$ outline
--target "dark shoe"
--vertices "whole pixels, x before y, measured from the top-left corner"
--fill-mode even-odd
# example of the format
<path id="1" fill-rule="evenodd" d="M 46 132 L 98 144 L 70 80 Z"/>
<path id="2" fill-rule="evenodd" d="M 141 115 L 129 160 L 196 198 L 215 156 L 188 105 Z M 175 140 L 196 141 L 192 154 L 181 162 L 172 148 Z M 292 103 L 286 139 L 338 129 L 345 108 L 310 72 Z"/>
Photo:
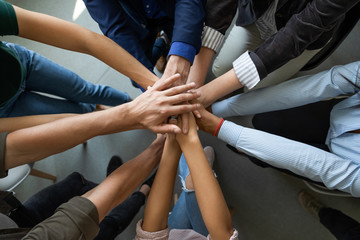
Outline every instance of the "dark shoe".
<path id="1" fill-rule="evenodd" d="M 298 199 L 301 206 L 319 220 L 319 218 L 318 214 L 321 208 L 325 207 L 324 206 L 321 202 L 309 193 L 306 191 L 301 191 L 298 196 Z"/>
<path id="2" fill-rule="evenodd" d="M 151 188 L 152 185 L 154 181 L 154 179 L 156 175 L 157 171 L 155 171 L 146 181 L 141 184 L 143 185 L 147 185 Z"/>
<path id="3" fill-rule="evenodd" d="M 115 170 L 123 164 L 122 159 L 118 156 L 114 155 L 110 160 L 107 167 L 107 172 L 106 176 L 108 176 Z"/>

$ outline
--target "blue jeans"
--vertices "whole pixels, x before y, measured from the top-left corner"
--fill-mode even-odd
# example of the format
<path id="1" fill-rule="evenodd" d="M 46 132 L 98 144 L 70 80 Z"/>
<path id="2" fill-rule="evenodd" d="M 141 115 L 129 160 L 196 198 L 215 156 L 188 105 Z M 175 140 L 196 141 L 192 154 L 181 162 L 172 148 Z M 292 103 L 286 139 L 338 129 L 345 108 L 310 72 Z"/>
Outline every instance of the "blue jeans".
<path id="1" fill-rule="evenodd" d="M 135 6 L 139 1 L 109 0 L 105 1 L 101 0 L 83 0 L 91 16 L 98 24 L 103 34 L 111 39 L 123 48 L 133 56 L 148 69 L 153 72 L 153 69 L 156 62 L 166 49 L 166 43 L 160 39 L 156 39 L 157 33 L 163 29 L 171 40 L 172 36 L 174 21 L 166 16 L 159 19 L 149 19 L 136 8 L 142 8 L 143 6 Z M 133 80 L 132 83 L 135 87 L 140 87 L 141 91 L 146 91 L 135 82 Z"/>
<path id="2" fill-rule="evenodd" d="M 18 45 L 3 42 L 10 48 L 16 52 L 26 70 L 26 78 L 17 92 L 6 105 L 0 108 L 0 117 L 11 117 L 31 115 L 44 114 L 69 113 L 84 113 L 93 111 L 98 103 L 105 105 L 114 106 L 128 102 L 130 98 L 127 93 L 121 92 L 108 86 L 93 84 L 84 80 L 71 71 L 57 64 L 34 52 Z M 41 95 L 35 92 L 51 94 L 65 99 L 57 99 Z"/>
<path id="3" fill-rule="evenodd" d="M 208 236 L 208 231 L 202 218 L 202 216 L 199 208 L 194 190 L 187 190 L 185 183 L 186 178 L 190 173 L 188 166 L 183 154 L 180 159 L 179 165 L 179 169 L 183 190 L 170 215 L 168 219 L 168 226 L 172 229 L 192 229 L 197 232 L 205 236 Z"/>

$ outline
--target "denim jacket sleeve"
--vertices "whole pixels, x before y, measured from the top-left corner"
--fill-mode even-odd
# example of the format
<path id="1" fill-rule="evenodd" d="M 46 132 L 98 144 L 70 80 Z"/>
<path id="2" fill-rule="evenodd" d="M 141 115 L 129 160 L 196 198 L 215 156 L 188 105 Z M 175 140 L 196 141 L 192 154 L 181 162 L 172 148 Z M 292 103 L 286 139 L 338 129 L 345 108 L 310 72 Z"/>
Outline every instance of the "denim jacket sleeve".
<path id="1" fill-rule="evenodd" d="M 310 76 L 304 76 L 273 86 L 241 94 L 235 96 L 213 104 L 211 109 L 215 115 L 223 117 L 240 116 L 267 112 L 286 109 L 304 105 L 340 95 L 347 94 L 352 94 L 360 90 L 350 83 L 360 86 L 360 61 L 341 66 L 336 66 L 329 70 Z"/>
<path id="2" fill-rule="evenodd" d="M 254 62 L 259 73 L 261 80 L 269 74 L 283 65 L 292 59 L 298 56 L 306 49 L 315 42 L 319 40 L 323 34 L 334 30 L 347 12 L 360 1 L 358 0 L 313 0 L 300 12 L 292 16 L 283 28 L 281 28 L 278 32 L 268 39 L 253 52 L 250 55 Z M 322 42 L 322 46 L 326 45 Z"/>

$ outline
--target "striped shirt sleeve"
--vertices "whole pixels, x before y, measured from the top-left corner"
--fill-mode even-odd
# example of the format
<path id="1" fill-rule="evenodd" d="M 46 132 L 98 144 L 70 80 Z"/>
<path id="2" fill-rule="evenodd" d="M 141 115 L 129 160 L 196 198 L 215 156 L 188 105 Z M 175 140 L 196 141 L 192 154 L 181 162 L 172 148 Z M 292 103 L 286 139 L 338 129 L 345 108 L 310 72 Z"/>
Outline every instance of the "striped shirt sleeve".
<path id="1" fill-rule="evenodd" d="M 259 83 L 260 79 L 257 69 L 254 63 L 250 57 L 248 50 L 247 52 L 243 53 L 240 57 L 233 62 L 233 67 L 238 78 L 240 83 L 245 86 L 249 89 L 251 89 L 257 85 Z"/>
<path id="2" fill-rule="evenodd" d="M 218 52 L 223 43 L 225 36 L 220 32 L 208 26 L 205 26 L 203 30 L 202 37 L 202 47 L 210 48 L 216 52 Z"/>

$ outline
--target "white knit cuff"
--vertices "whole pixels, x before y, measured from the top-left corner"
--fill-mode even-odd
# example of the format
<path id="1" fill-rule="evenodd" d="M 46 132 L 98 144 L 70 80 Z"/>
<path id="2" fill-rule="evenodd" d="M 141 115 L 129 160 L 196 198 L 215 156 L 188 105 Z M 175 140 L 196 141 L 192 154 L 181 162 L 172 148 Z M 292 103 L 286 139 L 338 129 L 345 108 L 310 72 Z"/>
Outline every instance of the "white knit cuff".
<path id="1" fill-rule="evenodd" d="M 249 89 L 251 89 L 257 85 L 260 80 L 260 78 L 255 65 L 250 57 L 249 53 L 248 51 L 244 53 L 238 58 L 233 62 L 233 67 L 236 74 L 241 84 L 246 86 Z"/>
<path id="2" fill-rule="evenodd" d="M 217 52 L 220 50 L 220 46 L 221 47 L 225 37 L 223 34 L 216 30 L 210 27 L 206 26 L 205 25 L 202 34 L 202 47 L 206 47 L 211 49 Z"/>

